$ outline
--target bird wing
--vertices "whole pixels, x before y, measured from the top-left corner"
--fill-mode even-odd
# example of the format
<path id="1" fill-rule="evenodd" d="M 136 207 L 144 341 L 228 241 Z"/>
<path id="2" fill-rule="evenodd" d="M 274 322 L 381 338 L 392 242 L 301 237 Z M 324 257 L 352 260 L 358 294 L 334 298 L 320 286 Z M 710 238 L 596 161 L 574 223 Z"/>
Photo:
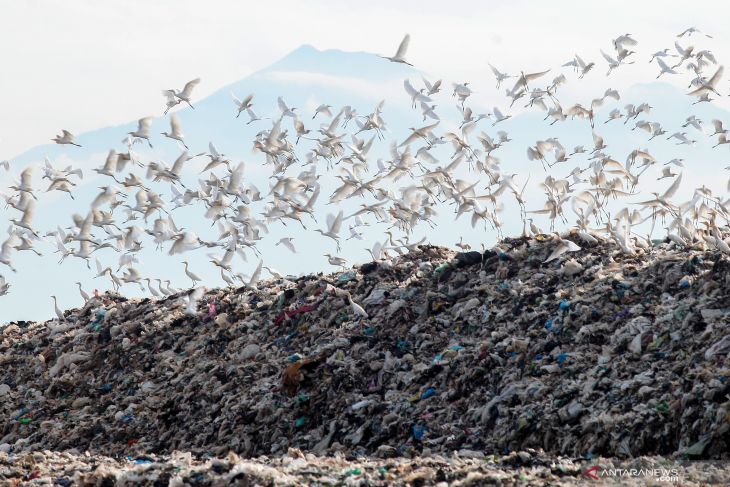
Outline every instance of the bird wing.
<path id="1" fill-rule="evenodd" d="M 178 103 L 177 99 L 176 99 L 174 90 L 162 90 L 161 93 L 166 97 L 168 105 L 169 103 L 174 104 Z"/>
<path id="2" fill-rule="evenodd" d="M 657 62 L 662 70 L 663 71 L 672 71 L 672 69 L 660 58 L 656 58 Z"/>
<path id="3" fill-rule="evenodd" d="M 675 194 L 679 187 L 681 183 L 682 177 L 682 173 L 679 174 L 679 175 L 672 184 L 666 191 L 662 196 L 662 199 L 666 199 L 670 198 Z"/>
<path id="4" fill-rule="evenodd" d="M 35 200 L 30 199 L 24 209 L 23 216 L 21 222 L 29 226 L 30 226 L 35 213 Z"/>
<path id="5" fill-rule="evenodd" d="M 181 125 L 179 119 L 175 113 L 170 114 L 170 119 L 171 131 L 173 135 L 180 137 L 182 136 L 182 130 Z"/>
<path id="6" fill-rule="evenodd" d="M 564 253 L 569 250 L 567 244 L 566 246 L 564 242 L 561 242 L 553 251 L 550 255 L 544 262 L 546 263 L 558 258 L 559 257 Z"/>
<path id="7" fill-rule="evenodd" d="M 591 111 L 595 110 L 594 109 L 594 108 L 598 108 L 602 106 L 604 101 L 604 100 L 603 96 L 602 98 L 597 98 L 592 100 L 591 103 Z"/>
<path id="8" fill-rule="evenodd" d="M 233 244 L 233 249 L 229 248 L 225 253 L 220 262 L 222 266 L 229 266 L 235 254 L 235 240 L 230 240 Z"/>
<path id="9" fill-rule="evenodd" d="M 702 56 L 703 57 L 707 59 L 714 64 L 717 64 L 716 57 L 715 59 L 714 55 L 709 51 L 706 50 L 701 52 Z"/>
<path id="10" fill-rule="evenodd" d="M 723 74 L 724 68 L 723 66 L 719 66 L 718 68 L 711 78 L 705 84 L 706 86 L 710 86 L 714 88 L 716 86 Z"/>
<path id="11" fill-rule="evenodd" d="M 286 112 L 289 111 L 289 108 L 281 96 L 279 96 L 277 100 L 279 108 L 282 112 Z"/>
<path id="12" fill-rule="evenodd" d="M 394 57 L 394 58 L 399 59 L 403 59 L 405 56 L 409 45 L 410 39 L 410 35 L 406 34 L 400 44 L 398 48 Z"/>
<path id="13" fill-rule="evenodd" d="M 321 188 L 322 187 L 318 184 L 317 183 L 315 189 L 305 205 L 305 208 L 309 209 L 313 209 L 313 207 L 319 196 L 320 194 Z"/>
<path id="14" fill-rule="evenodd" d="M 285 239 L 281 239 L 281 243 L 289 250 L 293 253 L 296 253 L 296 250 L 293 244 L 289 238 L 283 238 Z"/>
<path id="15" fill-rule="evenodd" d="M 610 64 L 618 64 L 616 60 L 607 54 L 602 50 L 600 50 L 601 53 L 605 60 Z"/>
<path id="16" fill-rule="evenodd" d="M 382 253 L 383 244 L 380 242 L 375 242 L 375 243 L 372 248 L 372 252 L 373 256 L 375 259 L 379 259 Z"/>
<path id="17" fill-rule="evenodd" d="M 592 136 L 594 141 L 594 145 L 597 147 L 602 146 L 604 141 L 604 140 L 601 136 L 594 132 L 592 132 Z"/>
<path id="18" fill-rule="evenodd" d="M 422 79 L 425 85 L 427 90 L 430 92 L 433 86 L 426 78 L 422 76 Z"/>
<path id="19" fill-rule="evenodd" d="M 168 215 L 168 217 L 167 219 L 170 226 L 170 227 L 174 233 L 179 233 L 180 231 L 174 222 L 172 215 Z"/>
<path id="20" fill-rule="evenodd" d="M 135 198 L 138 207 L 141 209 L 145 208 L 147 204 L 148 200 L 147 192 L 143 189 L 141 189 L 136 193 Z"/>
<path id="21" fill-rule="evenodd" d="M 540 72 L 525 74 L 523 77 L 526 82 L 528 82 L 536 79 L 546 74 L 551 70 L 549 68 L 548 70 Z"/>
<path id="22" fill-rule="evenodd" d="M 32 166 L 26 168 L 22 171 L 20 176 L 21 180 L 21 186 L 26 187 L 26 188 L 31 186 L 32 180 L 33 167 Z"/>
<path id="23" fill-rule="evenodd" d="M 340 210 L 330 227 L 330 232 L 331 232 L 335 234 L 339 234 L 343 218 L 343 210 Z"/>
<path id="24" fill-rule="evenodd" d="M 343 112 L 343 110 L 339 110 L 341 111 L 333 118 L 325 131 L 325 132 L 329 133 L 333 133 L 336 129 L 340 122 Z"/>
<path id="25" fill-rule="evenodd" d="M 182 152 L 182 153 L 176 160 L 172 167 L 171 172 L 174 174 L 179 176 L 182 169 L 183 164 L 189 159 L 187 150 Z"/>
<path id="26" fill-rule="evenodd" d="M 112 173 L 116 171 L 118 159 L 118 153 L 113 149 L 111 149 L 108 154 L 103 167 L 103 170 Z"/>
<path id="27" fill-rule="evenodd" d="M 212 156 L 216 159 L 220 158 L 220 155 L 217 149 L 214 145 L 212 141 L 210 142 L 209 143 L 209 150 Z"/>
<path id="28" fill-rule="evenodd" d="M 502 74 L 499 70 L 489 63 L 488 64 L 489 66 L 492 71 L 496 77 L 500 77 L 503 76 L 503 72 Z"/>
<path id="29" fill-rule="evenodd" d="M 629 36 L 625 35 L 616 40 L 621 47 L 623 47 L 623 45 L 633 46 L 637 45 L 637 41 Z"/>
<path id="30" fill-rule="evenodd" d="M 243 179 L 245 168 L 244 162 L 240 162 L 233 170 L 230 175 L 228 186 L 228 191 L 237 191 Z"/>
<path id="31" fill-rule="evenodd" d="M 261 259 L 256 269 L 252 275 L 249 281 L 249 286 L 253 287 L 258 281 L 259 281 L 262 269 L 263 263 Z"/>
<path id="32" fill-rule="evenodd" d="M 408 95 L 412 97 L 416 96 L 420 93 L 413 87 L 408 79 L 405 79 L 403 83 L 405 89 Z"/>
<path id="33" fill-rule="evenodd" d="M 301 120 L 297 118 L 294 123 L 297 134 L 301 134 L 305 133 L 305 128 L 304 124 Z"/>
<path id="34" fill-rule="evenodd" d="M 205 288 L 201 286 L 192 290 L 188 295 L 188 303 L 186 311 L 191 314 L 195 314 L 196 310 L 197 303 L 202 297 L 205 291 Z"/>
<path id="35" fill-rule="evenodd" d="M 620 95 L 618 91 L 614 89 L 613 89 L 608 88 L 604 93 L 604 98 L 608 97 L 612 98 L 617 101 L 620 100 Z"/>
<path id="36" fill-rule="evenodd" d="M 201 82 L 200 78 L 196 78 L 196 79 L 190 81 L 186 83 L 181 93 L 180 94 L 185 96 L 186 97 L 190 97 L 191 93 L 192 95 L 192 90 Z"/>
<path id="37" fill-rule="evenodd" d="M 400 145 L 399 143 L 398 147 L 401 147 L 409 144 L 415 141 L 420 138 L 420 136 L 417 131 L 413 131 Z"/>
<path id="38" fill-rule="evenodd" d="M 85 218 L 84 218 L 79 226 L 79 231 L 77 237 L 80 238 L 87 238 L 87 239 L 91 237 L 91 229 L 93 222 L 93 212 L 89 212 Z"/>
<path id="39" fill-rule="evenodd" d="M 138 132 L 145 132 L 150 128 L 153 118 L 154 117 L 149 116 L 139 119 L 138 124 Z"/>

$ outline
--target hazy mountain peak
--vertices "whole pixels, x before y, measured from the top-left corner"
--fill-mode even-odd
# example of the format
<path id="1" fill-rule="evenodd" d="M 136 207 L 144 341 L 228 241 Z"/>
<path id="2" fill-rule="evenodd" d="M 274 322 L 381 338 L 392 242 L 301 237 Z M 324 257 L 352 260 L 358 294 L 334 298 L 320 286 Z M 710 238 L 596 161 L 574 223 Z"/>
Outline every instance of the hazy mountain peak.
<path id="1" fill-rule="evenodd" d="M 321 74 L 338 76 L 361 77 L 376 81 L 380 80 L 411 76 L 420 74 L 419 70 L 409 66 L 390 62 L 379 57 L 373 53 L 360 51 L 356 52 L 343 51 L 338 49 L 319 50 L 311 45 L 305 43 L 271 65 L 263 69 L 259 73 L 278 71 L 316 72 Z"/>

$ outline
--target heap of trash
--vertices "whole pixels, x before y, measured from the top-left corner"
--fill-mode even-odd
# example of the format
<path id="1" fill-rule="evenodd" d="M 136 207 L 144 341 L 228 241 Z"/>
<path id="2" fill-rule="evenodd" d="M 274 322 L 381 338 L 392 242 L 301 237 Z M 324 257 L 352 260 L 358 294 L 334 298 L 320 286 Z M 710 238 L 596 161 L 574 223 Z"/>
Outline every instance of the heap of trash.
<path id="1" fill-rule="evenodd" d="M 457 454 L 466 459 L 531 450 L 587 460 L 598 457 L 629 458 L 652 454 L 687 459 L 727 459 L 730 455 L 730 259 L 717 251 L 658 241 L 633 255 L 606 241 L 588 245 L 572 235 L 506 239 L 491 250 L 459 252 L 427 245 L 391 260 L 368 263 L 342 272 L 273 279 L 248 287 L 206 290 L 193 313 L 186 312 L 189 292 L 160 299 L 129 299 L 111 292 L 91 298 L 82 308 L 66 311 L 64 319 L 41 323 L 15 322 L 0 326 L 0 456 L 50 450 L 134 458 L 184 451 L 198 457 L 285 455 L 293 448 L 312 455 L 382 459 Z M 550 258 L 565 240 L 576 240 L 582 249 Z"/>
<path id="2" fill-rule="evenodd" d="M 286 454 L 271 457 L 243 458 L 231 452 L 223 457 L 196 458 L 188 452 L 173 452 L 169 455 L 147 454 L 117 458 L 95 455 L 45 451 L 13 455 L 0 453 L 0 481 L 11 485 L 100 486 L 136 486 L 140 485 L 181 487 L 186 486 L 340 486 L 420 486 L 433 485 L 438 487 L 498 485 L 503 486 L 546 485 L 554 486 L 607 485 L 637 486 L 675 484 L 686 486 L 728 485 L 730 478 L 730 464 L 720 461 L 669 460 L 659 457 L 641 457 L 618 461 L 603 458 L 585 459 L 554 458 L 536 451 L 513 452 L 504 456 L 495 455 L 483 456 L 435 455 L 410 458 L 346 458 L 340 455 L 318 456 L 292 448 Z"/>

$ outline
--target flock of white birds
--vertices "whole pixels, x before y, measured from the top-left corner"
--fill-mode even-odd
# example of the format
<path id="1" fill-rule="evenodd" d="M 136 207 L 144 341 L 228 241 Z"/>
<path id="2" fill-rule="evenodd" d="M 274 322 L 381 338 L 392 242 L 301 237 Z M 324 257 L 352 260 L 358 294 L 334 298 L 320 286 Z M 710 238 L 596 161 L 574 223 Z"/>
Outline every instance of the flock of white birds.
<path id="1" fill-rule="evenodd" d="M 69 225 L 43 232 L 33 225 L 36 203 L 42 192 L 62 191 L 74 199 L 74 189 L 84 173 L 75 167 L 56 168 L 48 158 L 40 168 L 46 184 L 34 179 L 34 166 L 22 169 L 19 180 L 3 195 L 8 211 L 17 212 L 0 250 L 0 264 L 15 273 L 14 252 L 37 252 L 36 241 L 50 241 L 61 259 L 84 259 L 94 276 L 108 279 L 115 290 L 131 284 L 156 298 L 179 293 L 192 313 L 202 293 L 201 280 L 186 260 L 182 262 L 190 284 L 183 293 L 168 280 L 152 279 L 135 268 L 139 251 L 149 245 L 172 256 L 203 249 L 220 249 L 209 257 L 227 285 L 255 288 L 264 268 L 274 277 L 286 278 L 260 261 L 251 275 L 238 274 L 234 260 L 255 254 L 270 225 L 295 223 L 287 228 L 315 229 L 333 250 L 324 254 L 332 266 L 345 266 L 347 261 L 339 255 L 341 239 L 375 239 L 364 231 L 371 221 L 388 223 L 390 229 L 368 251 L 374 261 L 411 251 L 424 241 L 410 238 L 417 225 L 435 226 L 433 219 L 439 206 L 451 206 L 456 218 L 470 214 L 471 226 L 489 226 L 501 236 L 500 213 L 505 202 L 519 206 L 524 236 L 542 234 L 541 223 L 559 242 L 549 261 L 581 248 L 554 230 L 568 223 L 568 210 L 578 218 L 573 229 L 585 244 L 611 239 L 627 254 L 648 248 L 657 222 L 666 229 L 666 237 L 679 247 L 702 246 L 730 255 L 728 224 L 730 198 L 714 194 L 704 186 L 695 189 L 689 201 L 673 201 L 682 180 L 683 160 L 658 161 L 647 149 L 635 149 L 623 159 L 606 152 L 607 144 L 595 128 L 599 108 L 606 102 L 617 104 L 622 96 L 611 88 L 587 105 L 561 106 L 558 89 L 571 78 L 581 78 L 598 65 L 575 55 L 554 78 L 548 70 L 507 74 L 490 65 L 498 87 L 506 83 L 506 106 L 478 115 L 468 106 L 473 87 L 468 83 L 453 83 L 451 92 L 461 116 L 458 130 L 440 130 L 441 119 L 432 98 L 442 90 L 442 81 L 403 82 L 420 122 L 404 140 L 386 142 L 390 157 L 373 160 L 373 146 L 385 142 L 384 101 L 362 115 L 349 105 L 336 109 L 323 103 L 307 116 L 278 97 L 279 116 L 267 122 L 254 112 L 254 94 L 233 99 L 232 117 L 248 114 L 249 122 L 264 125 L 253 141 L 254 150 L 271 170 L 270 188 L 262 192 L 244 176 L 244 162 L 233 163 L 210 142 L 208 152 L 190 155 L 180 121 L 174 112 L 169 115 L 170 130 L 162 135 L 178 142 L 182 153 L 171 165 L 158 161 L 143 161 L 134 146 L 141 143 L 153 148 L 152 117 L 143 118 L 124 140 L 126 151 L 110 150 L 103 164 L 93 170 L 109 181 L 84 212 L 72 214 Z M 556 137 L 539 140 L 525 150 L 530 161 L 539 161 L 546 173 L 541 186 L 546 198 L 542 205 L 528 205 L 517 175 L 504 172 L 498 150 L 511 140 L 507 132 L 491 128 L 507 126 L 510 108 L 521 98 L 553 124 L 570 119 L 581 119 L 592 128 L 592 145 L 566 149 Z M 639 59 L 636 40 L 629 33 L 612 40 L 612 54 L 600 51 L 610 74 L 624 65 L 639 62 L 656 63 L 660 76 L 688 76 L 689 95 L 702 104 L 718 96 L 723 70 L 710 50 L 692 48 L 690 38 L 709 37 L 692 27 L 679 34 L 673 46 Z M 600 123 L 623 123 L 648 132 L 648 141 L 667 133 L 660 123 L 650 121 L 651 105 L 644 103 L 612 109 Z M 705 121 L 690 115 L 670 137 L 680 144 L 694 145 L 693 136 L 717 137 L 717 145 L 729 144 L 728 130 L 720 120 Z M 195 204 L 218 231 L 208 239 L 180 227 L 174 219 L 176 209 Z M 171 108 L 194 110 L 193 94 L 201 79 L 194 79 L 181 89 L 164 90 L 166 115 Z M 352 197 L 363 201 L 353 214 L 328 213 L 325 226 L 315 217 L 326 199 L 334 205 Z M 668 181 L 666 189 L 637 199 L 640 177 L 650 171 Z M 208 157 L 195 182 L 183 181 L 183 170 L 197 157 Z M 583 161 L 564 178 L 551 176 L 550 169 L 580 155 Z M 328 196 L 321 195 L 320 176 L 333 173 L 338 187 Z M 394 55 L 386 60 L 407 64 L 408 34 Z M 449 160 L 442 164 L 432 149 L 446 143 L 454 149 Z M 73 134 L 65 130 L 53 139 L 57 144 L 78 145 Z M 293 235 L 281 239 L 275 244 L 296 253 Z M 98 258 L 117 254 L 118 266 L 103 264 Z M 9 293 L 10 283 L 0 274 L 0 296 Z M 457 178 L 456 169 L 468 166 L 470 179 Z M 648 235 L 635 231 L 643 222 L 652 222 Z M 161 184 L 171 189 L 167 196 L 152 190 Z M 301 138 L 308 141 L 309 150 L 298 150 Z M 264 211 L 254 214 L 252 203 L 262 204 Z M 84 301 L 93 298 L 77 283 Z M 53 296 L 57 317 L 63 321 L 63 314 Z M 461 240 L 456 245 L 465 250 L 471 248 Z M 2 166 L 9 172 L 11 163 L 3 161 Z"/>

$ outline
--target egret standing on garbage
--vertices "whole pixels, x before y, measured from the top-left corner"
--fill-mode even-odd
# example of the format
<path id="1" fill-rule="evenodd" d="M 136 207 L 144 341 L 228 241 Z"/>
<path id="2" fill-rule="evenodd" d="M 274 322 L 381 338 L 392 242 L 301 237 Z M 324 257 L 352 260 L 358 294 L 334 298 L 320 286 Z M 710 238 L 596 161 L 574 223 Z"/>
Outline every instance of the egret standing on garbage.
<path id="1" fill-rule="evenodd" d="M 88 302 L 90 298 L 90 296 L 82 289 L 82 285 L 80 282 L 76 282 L 77 285 L 79 289 L 79 292 L 84 302 Z"/>
<path id="2" fill-rule="evenodd" d="M 202 282 L 202 279 L 200 278 L 195 274 L 189 270 L 189 264 L 187 260 L 183 262 L 185 270 L 185 274 L 191 279 L 193 283 L 192 286 L 193 288 L 197 283 L 198 282 Z M 165 281 L 168 282 L 170 281 Z"/>
<path id="3" fill-rule="evenodd" d="M 346 300 L 350 306 L 352 312 L 356 317 L 361 318 L 368 318 L 368 315 L 364 308 L 352 300 L 350 293 L 348 292 L 345 296 Z"/>
<path id="4" fill-rule="evenodd" d="M 64 320 L 64 315 L 63 313 L 58 306 L 57 299 L 55 295 L 52 295 L 51 298 L 53 299 L 54 305 L 54 311 L 57 317 L 59 322 Z"/>

